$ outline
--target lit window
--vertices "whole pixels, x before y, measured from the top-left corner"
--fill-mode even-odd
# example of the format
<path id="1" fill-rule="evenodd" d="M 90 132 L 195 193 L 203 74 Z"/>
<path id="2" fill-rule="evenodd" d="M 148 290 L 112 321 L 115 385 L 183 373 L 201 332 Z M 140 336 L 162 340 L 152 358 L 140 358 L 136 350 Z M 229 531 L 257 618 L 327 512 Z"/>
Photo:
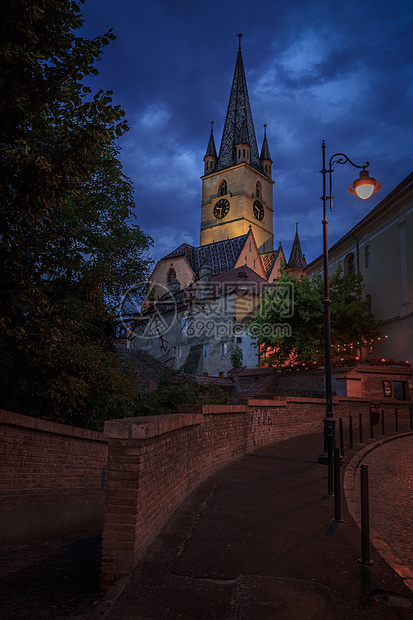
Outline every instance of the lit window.
<path id="1" fill-rule="evenodd" d="M 227 356 L 227 343 L 221 343 L 221 357 L 223 357 Z"/>
<path id="2" fill-rule="evenodd" d="M 370 262 L 370 254 L 369 245 L 366 245 L 365 248 L 365 267 L 368 268 L 369 268 Z"/>

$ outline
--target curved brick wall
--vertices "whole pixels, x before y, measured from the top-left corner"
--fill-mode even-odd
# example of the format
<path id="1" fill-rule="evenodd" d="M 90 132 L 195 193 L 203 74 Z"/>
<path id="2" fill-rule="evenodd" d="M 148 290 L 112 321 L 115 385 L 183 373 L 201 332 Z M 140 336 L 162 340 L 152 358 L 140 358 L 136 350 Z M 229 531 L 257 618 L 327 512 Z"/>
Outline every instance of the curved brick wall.
<path id="1" fill-rule="evenodd" d="M 98 525 L 102 524 L 105 491 L 102 477 L 107 463 L 108 443 L 103 434 L 0 410 L 0 520 L 2 524 L 0 531 L 0 549 L 30 542 L 37 539 Z"/>

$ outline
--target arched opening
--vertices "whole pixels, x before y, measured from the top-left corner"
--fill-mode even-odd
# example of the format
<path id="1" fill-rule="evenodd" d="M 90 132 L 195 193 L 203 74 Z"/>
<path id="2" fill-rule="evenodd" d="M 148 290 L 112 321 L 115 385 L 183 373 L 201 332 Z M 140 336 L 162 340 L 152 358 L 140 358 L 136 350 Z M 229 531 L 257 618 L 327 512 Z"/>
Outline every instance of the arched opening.
<path id="1" fill-rule="evenodd" d="M 256 184 L 255 193 L 256 197 L 261 198 L 262 198 L 262 191 L 261 184 L 258 180 Z"/>
<path id="2" fill-rule="evenodd" d="M 349 253 L 346 257 L 344 261 L 344 270 L 345 274 L 348 274 L 355 273 L 355 258 L 354 253 Z"/>
<path id="3" fill-rule="evenodd" d="M 172 268 L 170 268 L 167 275 L 167 283 L 171 282 L 174 277 L 176 277 L 176 273 L 174 269 Z"/>
<path id="4" fill-rule="evenodd" d="M 224 180 L 223 179 L 219 186 L 218 191 L 218 196 L 223 196 L 227 194 L 227 182 Z"/>

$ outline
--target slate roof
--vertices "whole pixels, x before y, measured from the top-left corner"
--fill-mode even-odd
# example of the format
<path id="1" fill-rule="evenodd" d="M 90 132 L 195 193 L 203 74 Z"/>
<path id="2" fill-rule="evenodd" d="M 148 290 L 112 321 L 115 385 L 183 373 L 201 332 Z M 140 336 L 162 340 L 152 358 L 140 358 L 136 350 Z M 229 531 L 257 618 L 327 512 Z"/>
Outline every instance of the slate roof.
<path id="1" fill-rule="evenodd" d="M 260 160 L 268 160 L 272 162 L 267 139 L 266 134 L 266 128 L 265 130 L 263 142 L 263 143 L 260 156 Z M 266 125 L 263 126 L 266 127 Z"/>
<path id="2" fill-rule="evenodd" d="M 250 165 L 264 174 L 260 161 L 250 105 L 241 51 L 241 47 L 239 47 L 229 101 L 219 153 L 218 160 L 214 168 L 214 172 L 228 168 L 237 165 L 236 149 L 236 145 L 242 143 L 251 145 L 251 156 Z"/>
<path id="3" fill-rule="evenodd" d="M 195 247 L 184 243 L 161 260 L 176 258 L 183 255 L 187 260 L 196 275 L 199 271 L 201 266 L 205 264 L 209 265 L 211 269 L 211 276 L 215 276 L 233 269 L 237 261 L 246 242 L 249 233 L 230 239 L 214 242 L 203 246 Z"/>
<path id="4" fill-rule="evenodd" d="M 301 246 L 298 234 L 298 230 L 295 235 L 291 252 L 289 260 L 286 267 L 287 269 L 289 268 L 302 269 L 307 265 L 305 257 L 302 253 Z"/>
<path id="5" fill-rule="evenodd" d="M 270 275 L 273 267 L 275 263 L 281 249 L 281 245 L 277 248 L 277 250 L 261 254 L 261 258 L 266 275 L 267 280 Z"/>
<path id="6" fill-rule="evenodd" d="M 217 156 L 214 139 L 212 123 L 211 124 L 211 131 L 207 148 L 206 152 L 205 157 L 211 156 L 217 158 Z"/>

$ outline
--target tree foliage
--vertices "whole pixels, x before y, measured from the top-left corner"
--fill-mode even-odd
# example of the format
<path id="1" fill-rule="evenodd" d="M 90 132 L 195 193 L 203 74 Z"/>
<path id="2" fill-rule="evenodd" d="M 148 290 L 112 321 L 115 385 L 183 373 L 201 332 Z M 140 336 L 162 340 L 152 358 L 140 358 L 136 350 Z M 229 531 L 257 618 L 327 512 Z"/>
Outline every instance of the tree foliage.
<path id="1" fill-rule="evenodd" d="M 265 294 L 250 326 L 251 333 L 258 335 L 258 344 L 267 350 L 266 362 L 277 367 L 320 361 L 324 359 L 324 290 L 323 279 L 320 275 L 310 279 L 304 276 L 300 279 L 293 275 L 284 272 L 274 284 L 274 288 Z M 362 299 L 363 282 L 361 274 L 343 274 L 342 269 L 337 269 L 330 279 L 331 319 L 331 333 L 332 355 L 340 354 L 353 346 L 360 349 L 377 334 L 377 323 L 369 311 L 369 302 Z M 284 308 L 279 302 L 280 296 L 276 293 L 285 290 L 291 291 L 292 312 L 288 319 L 283 317 Z M 289 326 L 289 330 L 269 329 L 278 326 L 282 327 Z"/>
<path id="2" fill-rule="evenodd" d="M 156 415 L 168 415 L 172 413 L 178 413 L 179 405 L 184 404 L 228 404 L 229 399 L 225 392 L 217 386 L 211 383 L 203 384 L 198 383 L 194 378 L 184 375 L 179 371 L 174 371 L 168 368 L 162 375 L 156 390 L 149 392 L 141 392 L 136 402 L 136 411 L 135 415 L 147 416 Z"/>
<path id="3" fill-rule="evenodd" d="M 115 408 L 119 412 L 120 402 L 131 404 L 133 390 L 128 385 L 124 370 L 110 353 L 114 338 L 116 309 L 124 292 L 136 282 L 146 278 L 150 261 L 147 254 L 151 241 L 133 221 L 133 187 L 122 171 L 116 139 L 128 129 L 121 107 L 112 104 L 111 92 L 93 92 L 84 82 L 98 73 L 95 66 L 104 48 L 114 37 L 112 31 L 88 41 L 76 33 L 83 23 L 79 5 L 72 0 L 11 0 L 0 7 L 1 48 L 0 101 L 0 258 L 2 266 L 0 277 L 0 347 L 3 369 L 0 386 L 1 406 L 60 420 L 66 410 L 69 423 L 92 402 L 98 385 L 110 395 L 124 393 Z M 106 379 L 95 369 L 106 365 L 108 372 L 119 373 L 119 381 Z"/>

